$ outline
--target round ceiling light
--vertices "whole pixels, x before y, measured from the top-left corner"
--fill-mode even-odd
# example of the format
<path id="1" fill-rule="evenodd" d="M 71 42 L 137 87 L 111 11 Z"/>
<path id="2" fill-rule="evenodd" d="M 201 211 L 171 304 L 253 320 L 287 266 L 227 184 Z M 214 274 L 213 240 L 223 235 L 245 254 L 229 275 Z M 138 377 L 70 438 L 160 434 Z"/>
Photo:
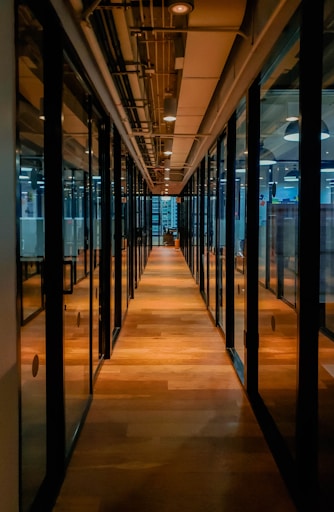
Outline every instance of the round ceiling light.
<path id="1" fill-rule="evenodd" d="M 174 0 L 167 0 L 167 4 L 169 12 L 176 15 L 181 15 L 188 14 L 192 11 L 194 7 L 194 3 L 193 0 L 178 1 Z"/>
<path id="2" fill-rule="evenodd" d="M 292 121 L 287 125 L 284 136 L 283 138 L 288 141 L 298 142 L 299 140 L 299 122 L 297 121 Z M 321 122 L 321 129 L 320 140 L 324 140 L 330 137 L 329 129 L 328 128 L 326 124 L 322 119 Z"/>
<path id="3" fill-rule="evenodd" d="M 164 114 L 163 119 L 168 122 L 171 122 L 176 120 L 177 101 L 175 97 L 166 97 L 164 101 Z"/>

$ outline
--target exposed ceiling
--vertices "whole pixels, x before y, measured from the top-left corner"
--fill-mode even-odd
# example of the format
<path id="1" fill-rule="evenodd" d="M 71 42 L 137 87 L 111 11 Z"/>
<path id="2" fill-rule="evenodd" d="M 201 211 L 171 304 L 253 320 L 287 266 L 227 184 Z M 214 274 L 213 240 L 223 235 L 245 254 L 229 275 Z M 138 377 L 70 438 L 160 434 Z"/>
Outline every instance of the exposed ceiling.
<path id="1" fill-rule="evenodd" d="M 91 50 L 104 73 L 109 72 L 113 84 L 112 91 L 114 101 L 141 163 L 143 173 L 153 193 L 166 194 L 168 182 L 168 194 L 180 194 L 193 163 L 190 158 L 192 148 L 198 141 L 211 135 L 201 131 L 201 125 L 235 40 L 243 35 L 240 29 L 245 14 L 246 0 L 195 0 L 193 10 L 187 15 L 172 15 L 168 9 L 168 0 L 157 1 L 151 0 L 97 0 L 91 1 L 72 0 L 72 5 Z M 177 109 L 175 122 L 168 122 L 163 120 L 165 98 L 176 98 Z M 167 144 L 172 144 L 172 154 L 169 158 L 163 154 Z M 168 163 L 171 171 L 164 171 Z"/>
<path id="2" fill-rule="evenodd" d="M 227 0 L 194 0 L 194 10 L 187 16 L 170 15 L 166 3 L 149 0 L 124 1 L 104 0 L 87 1 L 83 5 L 82 0 L 53 1 L 59 10 L 58 14 L 66 26 L 66 32 L 72 36 L 81 57 L 85 49 L 94 65 L 89 68 L 90 76 L 99 84 L 99 91 L 109 91 L 102 98 L 117 127 L 131 142 L 129 149 L 153 193 L 158 194 L 179 194 L 207 150 L 217 137 L 217 128 L 222 110 L 230 107 L 230 95 L 224 95 L 225 74 L 221 80 L 223 70 L 237 70 L 227 62 L 237 38 L 244 38 L 242 27 L 249 34 L 248 20 L 245 14 L 246 0 L 235 0 L 230 6 Z M 294 106 L 298 111 L 299 93 L 298 70 L 299 56 L 298 32 L 284 44 L 284 55 L 262 85 L 261 118 L 261 140 L 282 161 L 298 161 L 298 145 L 286 144 L 283 138 L 286 126 L 287 107 Z M 40 101 L 44 96 L 43 81 L 42 28 L 27 8 L 20 5 L 19 61 L 20 91 L 20 135 L 26 142 L 24 152 L 38 154 L 43 148 L 43 122 L 39 117 Z M 64 135 L 63 151 L 64 159 L 80 168 L 85 162 L 83 155 L 87 144 L 87 129 L 83 106 L 84 100 L 73 87 L 64 87 L 63 121 Z M 333 76 L 331 63 L 333 59 L 333 20 L 330 16 L 326 21 L 327 30 L 324 36 L 324 87 L 322 97 L 323 107 L 322 118 L 327 123 L 331 137 L 322 144 L 323 160 L 329 160 L 333 129 Z M 177 97 L 177 117 L 175 122 L 163 121 L 164 99 Z M 170 180 L 166 180 L 164 150 L 170 140 L 173 152 L 170 160 Z M 253 45 L 251 51 L 258 67 L 257 46 Z M 245 79 L 239 79 L 238 84 L 248 83 Z M 68 16 L 71 5 L 74 16 Z M 79 45 L 73 34 L 78 33 Z M 73 25 L 66 25 L 69 18 Z M 65 74 L 69 79 L 69 68 Z"/>

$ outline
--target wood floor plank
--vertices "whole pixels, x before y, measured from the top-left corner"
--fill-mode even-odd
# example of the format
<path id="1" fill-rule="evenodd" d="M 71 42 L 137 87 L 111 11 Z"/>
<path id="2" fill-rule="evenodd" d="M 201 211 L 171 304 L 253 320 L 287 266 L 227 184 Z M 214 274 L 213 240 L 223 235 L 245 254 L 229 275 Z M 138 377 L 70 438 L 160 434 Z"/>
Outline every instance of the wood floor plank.
<path id="1" fill-rule="evenodd" d="M 218 512 L 282 512 L 288 512 L 296 510 L 256 421 L 247 398 L 224 347 L 224 340 L 212 323 L 198 290 L 181 253 L 173 247 L 154 247 L 134 298 L 130 303 L 124 324 L 110 360 L 105 362 L 96 383 L 93 401 L 68 469 L 67 474 L 55 507 L 54 512 Z"/>

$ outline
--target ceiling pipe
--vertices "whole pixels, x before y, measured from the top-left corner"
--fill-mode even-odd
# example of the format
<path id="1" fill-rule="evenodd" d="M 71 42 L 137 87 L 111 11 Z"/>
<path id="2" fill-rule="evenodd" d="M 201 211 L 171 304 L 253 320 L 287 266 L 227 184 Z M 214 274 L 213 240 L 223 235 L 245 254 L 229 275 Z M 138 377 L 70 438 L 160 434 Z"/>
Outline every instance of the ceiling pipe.
<path id="1" fill-rule="evenodd" d="M 94 83 L 104 105 L 111 117 L 113 122 L 127 145 L 129 152 L 148 185 L 151 191 L 154 189 L 154 184 L 143 160 L 136 142 L 129 135 L 132 129 L 128 122 L 127 117 L 118 94 L 107 67 L 105 61 L 90 25 L 85 21 L 77 22 L 81 19 L 82 5 L 81 0 L 71 0 L 71 4 L 66 4 L 57 0 L 51 0 L 54 9 L 58 16 L 69 39 L 79 55 L 84 64 L 88 74 Z M 86 38 L 87 44 L 84 44 L 82 35 Z"/>
<path id="2" fill-rule="evenodd" d="M 217 26 L 189 27 L 185 28 L 163 27 L 159 27 L 143 26 L 139 28 L 134 26 L 130 28 L 132 36 L 136 34 L 141 34 L 144 32 L 148 32 L 155 33 L 153 32 L 172 33 L 186 33 L 195 32 L 218 33 L 234 33 L 241 36 L 246 40 L 248 36 L 240 30 L 240 27 L 222 26 Z"/>
<path id="3" fill-rule="evenodd" d="M 115 11 L 113 18 L 119 40 L 120 48 L 122 54 L 125 62 L 136 62 L 137 58 L 136 53 L 137 51 L 134 40 L 131 36 L 127 27 L 133 23 L 131 8 L 127 10 L 119 9 Z M 137 105 L 137 115 L 142 126 L 148 126 L 150 122 L 150 113 L 148 107 L 148 99 L 146 95 L 144 80 L 142 77 L 142 73 L 138 74 L 138 65 L 136 64 L 126 66 L 128 71 L 137 71 L 128 76 L 128 78 L 132 92 L 133 98 L 140 98 L 134 100 Z M 150 134 L 151 130 L 148 128 L 147 130 L 143 129 L 142 133 L 151 165 L 156 164 L 156 156 L 154 150 L 154 140 L 152 139 Z"/>
<path id="4" fill-rule="evenodd" d="M 92 5 L 88 7 L 85 11 L 83 11 L 81 16 L 82 20 L 83 20 L 87 21 L 89 16 L 90 16 L 99 5 L 101 2 L 101 0 L 95 0 L 92 4 Z"/>

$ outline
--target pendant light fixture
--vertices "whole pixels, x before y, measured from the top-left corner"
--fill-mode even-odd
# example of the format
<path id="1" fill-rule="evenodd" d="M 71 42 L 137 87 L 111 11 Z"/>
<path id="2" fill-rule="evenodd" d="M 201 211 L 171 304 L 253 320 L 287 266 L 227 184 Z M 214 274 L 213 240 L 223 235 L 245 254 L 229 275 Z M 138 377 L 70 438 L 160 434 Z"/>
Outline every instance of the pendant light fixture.
<path id="1" fill-rule="evenodd" d="M 164 163 L 164 171 L 165 171 L 169 172 L 170 170 L 170 160 L 169 158 L 165 160 Z"/>
<path id="2" fill-rule="evenodd" d="M 44 107 L 44 98 L 42 98 L 44 97 L 40 98 L 40 102 L 39 115 L 39 119 L 43 120 L 43 121 L 45 120 Z"/>
<path id="3" fill-rule="evenodd" d="M 297 169 L 294 169 L 290 171 L 284 176 L 284 181 L 289 182 L 295 182 L 299 180 L 299 173 Z"/>
<path id="4" fill-rule="evenodd" d="M 299 121 L 292 121 L 287 125 L 284 136 L 284 139 L 288 141 L 298 142 L 299 140 Z M 322 141 L 330 137 L 329 130 L 326 124 L 322 119 L 321 122 L 321 133 L 320 137 Z"/>
<path id="5" fill-rule="evenodd" d="M 172 122 L 176 120 L 176 111 L 177 103 L 176 98 L 172 96 L 169 96 L 164 99 L 164 118 L 163 116 L 164 121 L 168 122 Z"/>
<path id="6" fill-rule="evenodd" d="M 173 143 L 172 139 L 168 138 L 170 139 L 165 139 L 164 144 L 164 148 L 163 152 L 165 156 L 170 156 L 172 153 L 172 143 Z"/>
<path id="7" fill-rule="evenodd" d="M 260 166 L 267 165 L 272 165 L 276 163 L 277 163 L 277 161 L 274 155 L 270 150 L 265 147 L 264 148 L 263 142 L 261 142 L 260 147 Z"/>
<path id="8" fill-rule="evenodd" d="M 168 9 L 171 14 L 180 15 L 184 15 L 188 14 L 193 11 L 194 5 L 194 1 L 192 0 L 179 0 L 181 1 L 173 0 L 167 0 L 167 5 Z"/>

